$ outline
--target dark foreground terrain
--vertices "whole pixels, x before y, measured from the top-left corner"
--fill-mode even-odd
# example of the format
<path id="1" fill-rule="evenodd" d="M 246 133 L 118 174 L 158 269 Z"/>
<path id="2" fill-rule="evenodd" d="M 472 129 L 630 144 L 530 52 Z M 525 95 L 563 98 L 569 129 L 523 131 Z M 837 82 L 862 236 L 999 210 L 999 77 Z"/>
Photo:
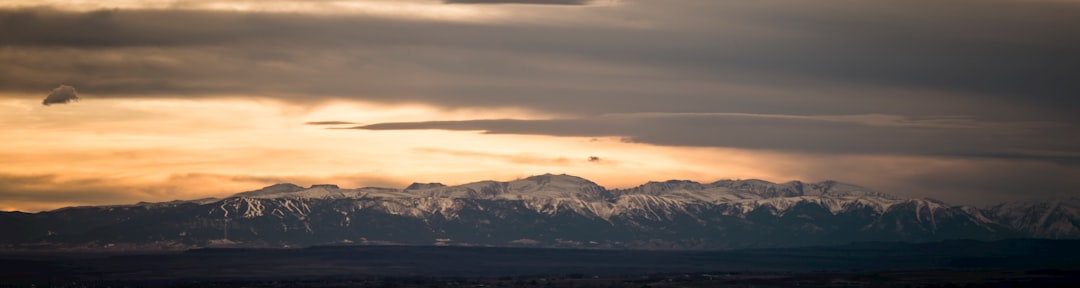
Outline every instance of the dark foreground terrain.
<path id="1" fill-rule="evenodd" d="M 673 251 L 583 250 L 477 247 L 355 246 L 327 246 L 298 249 L 203 249 L 180 252 L 109 252 L 7 251 L 0 255 L 0 286 L 23 287 L 144 287 L 148 286 L 181 287 L 567 287 L 871 287 L 1072 287 L 1080 284 L 1080 241 L 1048 240 L 1006 240 L 994 242 L 955 241 L 921 244 L 870 243 L 831 247 L 721 251 Z"/>

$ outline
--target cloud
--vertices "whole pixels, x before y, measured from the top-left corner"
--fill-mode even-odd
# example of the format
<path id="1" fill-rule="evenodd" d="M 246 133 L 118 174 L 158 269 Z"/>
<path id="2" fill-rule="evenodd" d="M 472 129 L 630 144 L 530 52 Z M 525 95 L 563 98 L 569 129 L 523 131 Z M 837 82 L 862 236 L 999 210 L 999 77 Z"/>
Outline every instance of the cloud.
<path id="1" fill-rule="evenodd" d="M 1025 200 L 1051 200 L 1075 197 L 1080 185 L 1080 166 L 1063 166 L 1052 163 L 1007 159 L 989 159 L 984 161 L 961 162 L 930 169 L 904 177 L 898 177 L 885 187 L 895 189 L 904 189 L 920 197 L 930 197 L 953 203 L 987 205 L 999 202 Z"/>
<path id="2" fill-rule="evenodd" d="M 48 106 L 54 104 L 66 104 L 73 101 L 77 101 L 80 99 L 77 95 L 75 88 L 71 86 L 65 85 L 60 85 L 60 86 L 52 90 L 49 94 L 43 101 L 43 105 Z"/>
<path id="3" fill-rule="evenodd" d="M 33 212 L 39 209 L 30 210 L 23 207 L 25 203 L 34 203 L 35 208 L 53 209 L 71 205 L 96 205 L 127 202 L 134 203 L 138 199 L 145 199 L 146 195 L 130 187 L 125 187 L 121 184 L 91 177 L 74 177 L 57 174 L 40 174 L 24 175 L 6 174 L 0 173 L 0 199 L 3 199 L 3 205 L 18 208 L 23 211 Z M 141 187 L 141 189 L 150 189 L 150 187 Z M 10 207 L 0 207 L 5 209 Z"/>
<path id="4" fill-rule="evenodd" d="M 351 125 L 358 124 L 354 122 L 340 121 L 315 121 L 311 122 L 305 122 L 305 125 Z"/>
<path id="5" fill-rule="evenodd" d="M 549 157 L 538 155 L 525 153 L 515 154 L 503 154 L 483 152 L 435 148 L 421 148 L 415 150 L 418 152 L 432 154 L 439 154 L 472 158 L 475 159 L 489 159 L 518 164 L 540 165 L 551 166 L 567 166 L 573 164 L 569 158 L 563 157 Z"/>
<path id="6" fill-rule="evenodd" d="M 384 130 L 436 129 L 466 131 L 483 131 L 494 134 L 524 134 L 587 137 L 609 136 L 624 137 L 629 141 L 675 146 L 726 147 L 816 153 L 843 154 L 883 154 L 994 158 L 1017 158 L 1049 160 L 1075 164 L 1080 157 L 1080 135 L 1072 126 L 1056 123 L 1034 122 L 995 122 L 953 117 L 915 119 L 891 115 L 843 115 L 809 116 L 732 113 L 640 113 L 636 114 L 609 114 L 596 117 L 541 120 L 520 120 L 510 119 L 383 123 L 354 127 L 355 129 Z"/>
<path id="7" fill-rule="evenodd" d="M 1080 105 L 1074 94 L 1080 87 L 1073 77 L 1080 62 L 1080 28 L 1072 24 L 1080 14 L 1080 4 L 1061 2 L 972 1 L 888 1 L 774 5 L 769 1 L 672 1 L 634 1 L 608 9 L 559 9 L 540 7 L 482 7 L 512 16 L 490 22 L 452 23 L 407 19 L 295 13 L 263 13 L 156 9 L 75 13 L 40 9 L 11 9 L 0 12 L 0 62 L 0 92 L 34 92 L 43 85 L 65 83 L 113 97 L 161 97 L 250 94 L 302 102 L 341 98 L 392 103 L 425 103 L 445 107 L 514 107 L 581 115 L 644 112 L 737 112 L 763 114 L 890 114 L 917 117 L 940 115 L 970 115 L 984 119 L 1024 120 L 1050 118 L 1078 120 L 1069 108 Z M 111 75 L 88 79 L 82 75 Z M 977 5 L 982 13 L 968 13 Z"/>
<path id="8" fill-rule="evenodd" d="M 36 99 L 42 88 L 64 83 L 106 98 L 166 98 L 259 97 L 307 105 L 353 100 L 386 104 L 426 105 L 437 109 L 508 108 L 562 117 L 549 120 L 490 120 L 384 123 L 362 127 L 373 130 L 404 129 L 480 130 L 491 133 L 594 137 L 611 136 L 662 146 L 732 147 L 760 153 L 764 150 L 823 155 L 814 171 L 844 172 L 828 168 L 834 158 L 856 154 L 941 158 L 1017 163 L 1035 160 L 1046 173 L 1075 166 L 1077 162 L 1080 81 L 1075 80 L 1080 62 L 1080 4 L 1070 1 L 957 0 L 813 1 L 719 1 L 697 0 L 627 1 L 622 5 L 577 10 L 557 5 L 442 5 L 448 1 L 400 1 L 421 6 L 365 7 L 392 10 L 390 14 L 276 10 L 212 11 L 207 1 L 186 1 L 176 9 L 170 6 L 73 12 L 63 8 L 0 8 L 0 97 Z M 412 8 L 434 8 L 428 15 L 452 14 L 458 18 L 415 17 Z M 334 1 L 306 1 L 303 5 L 339 5 Z M 1045 179 L 1069 188 L 1060 176 Z M 584 163 L 586 154 L 565 156 Z M 480 159 L 514 159 L 509 154 Z M 973 182 L 980 173 L 971 173 L 964 180 Z"/>
<path id="9" fill-rule="evenodd" d="M 372 173 L 362 174 L 339 174 L 314 176 L 310 175 L 258 175 L 236 174 L 206 173 L 171 174 L 165 182 L 183 189 L 191 189 L 207 183 L 218 183 L 229 184 L 232 190 L 216 189 L 217 193 L 214 197 L 225 197 L 235 193 L 259 188 L 278 183 L 291 183 L 303 186 L 308 186 L 316 184 L 335 184 L 345 188 L 376 187 L 403 187 L 409 184 L 411 180 Z"/>
<path id="10" fill-rule="evenodd" d="M 795 179 L 810 181 L 835 180 L 859 185 L 887 193 L 909 197 L 931 197 L 951 204 L 976 205 L 986 205 L 1006 201 L 1052 200 L 1073 196 L 1080 187 L 1080 166 L 1065 166 L 1052 162 L 1024 159 L 976 158 L 951 158 L 916 156 L 870 155 L 854 155 L 758 154 L 754 162 L 748 164 L 783 176 L 779 178 L 771 177 L 771 181 L 785 181 Z"/>
<path id="11" fill-rule="evenodd" d="M 445 0 L 442 2 L 449 4 L 528 4 L 551 5 L 586 5 L 593 1 L 589 0 Z"/>

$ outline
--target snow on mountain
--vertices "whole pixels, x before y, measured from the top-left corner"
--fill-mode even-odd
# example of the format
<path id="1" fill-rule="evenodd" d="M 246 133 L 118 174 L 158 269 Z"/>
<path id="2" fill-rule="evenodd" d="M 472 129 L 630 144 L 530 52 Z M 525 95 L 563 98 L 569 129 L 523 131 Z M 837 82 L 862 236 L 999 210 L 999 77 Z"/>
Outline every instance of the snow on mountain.
<path id="1" fill-rule="evenodd" d="M 831 181 L 808 183 L 797 181 L 774 183 L 762 180 L 723 180 L 708 184 L 682 180 L 671 180 L 663 182 L 650 182 L 634 188 L 609 191 L 593 182 L 576 176 L 546 174 L 506 182 L 488 181 L 475 182 L 456 186 L 448 186 L 437 183 L 414 183 L 402 190 L 383 188 L 342 189 L 334 185 L 316 185 L 306 188 L 291 184 L 277 184 L 257 190 L 235 194 L 234 197 L 261 199 L 295 198 L 312 199 L 378 199 L 391 200 L 384 209 L 389 213 L 419 217 L 430 214 L 424 212 L 428 202 L 405 201 L 409 199 L 472 199 L 522 201 L 526 207 L 539 213 L 551 215 L 563 210 L 608 220 L 614 215 L 641 213 L 660 210 L 678 211 L 689 205 L 726 204 L 744 214 L 764 206 L 780 214 L 796 205 L 809 202 L 824 207 L 833 214 L 868 207 L 882 214 L 895 204 L 914 201 L 927 208 L 915 210 L 918 212 L 946 207 L 944 203 L 908 199 L 871 190 L 860 186 Z M 448 215 L 453 215 L 454 210 L 443 205 L 437 209 Z"/>
<path id="2" fill-rule="evenodd" d="M 884 211 L 894 204 L 901 203 L 908 199 L 870 190 L 859 186 L 832 181 L 809 183 L 794 181 L 783 183 L 774 183 L 762 180 L 750 179 L 752 180 L 723 180 L 708 184 L 682 180 L 674 180 L 663 182 L 650 182 L 634 188 L 617 192 L 623 195 L 636 194 L 644 194 L 690 202 L 697 201 L 714 204 L 732 204 L 745 213 L 763 206 L 769 206 L 778 211 L 783 211 L 799 203 L 814 203 L 825 207 L 834 214 L 853 208 L 872 207 L 879 211 Z"/>
<path id="3" fill-rule="evenodd" d="M 639 194 L 648 195 L 691 202 L 697 201 L 709 203 L 719 203 L 752 199 L 762 199 L 763 196 L 753 191 L 732 189 L 732 188 L 714 185 L 706 185 L 692 181 L 678 180 L 670 180 L 663 182 L 649 182 L 640 186 L 629 189 L 615 192 L 621 195 L 630 195 Z"/>
<path id="4" fill-rule="evenodd" d="M 517 200 L 551 198 L 600 200 L 607 197 L 607 191 L 602 187 L 588 180 L 574 176 L 545 174 L 507 182 L 484 181 L 449 187 L 445 186 L 439 186 L 423 189 L 408 189 L 409 194 L 424 197 Z"/>
<path id="5" fill-rule="evenodd" d="M 456 186 L 447 186 L 437 183 L 423 184 L 415 183 L 402 190 L 386 188 L 343 189 L 333 185 L 316 185 L 306 188 L 290 184 L 278 184 L 258 190 L 236 194 L 241 200 L 234 200 L 236 207 L 232 208 L 248 218 L 267 214 L 298 213 L 291 199 L 357 199 L 359 208 L 377 210 L 388 214 L 423 219 L 436 214 L 455 219 L 464 207 L 458 200 L 514 201 L 524 208 L 543 215 L 554 215 L 565 212 L 611 222 L 613 217 L 640 217 L 652 220 L 670 220 L 676 215 L 690 215 L 707 207 L 720 205 L 726 207 L 720 214 L 741 217 L 762 208 L 774 215 L 781 216 L 799 205 L 812 204 L 823 208 L 834 215 L 850 211 L 869 209 L 877 215 L 886 214 L 894 204 L 913 204 L 914 221 L 936 225 L 934 215 L 949 206 L 939 202 L 925 199 L 908 199 L 874 191 L 859 186 L 832 181 L 805 183 L 797 181 L 776 183 L 760 180 L 725 180 L 707 184 L 681 180 L 648 183 L 629 189 L 608 190 L 589 180 L 574 176 L 545 174 L 506 182 L 490 181 L 475 182 Z M 255 202 L 242 199 L 262 199 L 279 201 L 284 209 L 265 211 Z M 977 222 L 986 222 L 986 217 L 980 214 L 970 217 Z"/>
<path id="6" fill-rule="evenodd" d="M 989 214 L 998 221 L 1024 234 L 1030 235 L 1041 238 L 1080 238 L 1080 198 L 1074 197 L 1065 200 L 1040 202 L 1013 202 L 1000 204 L 987 209 Z"/>
<path id="7" fill-rule="evenodd" d="M 794 181 L 783 183 L 774 183 L 762 180 L 753 179 L 747 180 L 723 180 L 712 183 L 711 186 L 722 187 L 736 190 L 752 192 L 765 198 L 788 197 L 804 196 L 803 183 L 798 181 Z"/>
<path id="8" fill-rule="evenodd" d="M 892 195 L 871 190 L 867 188 L 851 184 L 834 181 L 825 181 L 813 183 L 806 183 L 799 181 L 791 181 L 783 183 L 774 183 L 762 180 L 752 179 L 748 180 L 721 180 L 708 185 L 714 187 L 722 187 L 735 190 L 751 192 L 765 198 L 793 197 L 808 196 L 859 198 L 864 198 L 868 197 L 892 200 L 903 200 L 903 197 Z"/>
<path id="9" fill-rule="evenodd" d="M 405 188 L 405 190 L 420 190 L 437 188 L 446 187 L 446 185 L 439 183 L 418 183 L 414 182 Z"/>
<path id="10" fill-rule="evenodd" d="M 279 183 L 256 190 L 238 193 L 233 195 L 233 197 L 254 197 L 262 195 L 279 195 L 304 190 L 305 188 L 294 184 L 288 183 Z"/>
<path id="11" fill-rule="evenodd" d="M 629 247 L 704 248 L 769 247 L 836 244 L 857 241 L 933 241 L 949 239 L 996 239 L 1013 237 L 1080 238 L 1080 198 L 1054 202 L 1002 204 L 988 209 L 951 205 L 931 199 L 911 199 L 878 192 L 859 186 L 834 181 L 773 183 L 761 180 L 724 180 L 710 183 L 676 180 L 649 182 L 633 188 L 609 190 L 591 181 L 576 176 L 547 174 L 509 181 L 484 181 L 452 186 L 435 183 L 414 183 L 403 189 L 381 188 L 342 188 L 328 183 L 304 187 L 285 183 L 236 194 L 227 198 L 101 207 L 78 207 L 26 215 L 0 214 L 0 221 L 8 221 L 29 235 L 0 237 L 0 241 L 41 241 L 63 243 L 85 243 L 81 241 L 179 241 L 186 243 L 229 240 L 238 243 L 273 243 L 305 245 L 346 240 L 361 243 L 368 240 L 418 244 L 451 241 L 473 245 L 518 245 L 520 239 L 530 239 L 539 245 L 566 247 Z"/>

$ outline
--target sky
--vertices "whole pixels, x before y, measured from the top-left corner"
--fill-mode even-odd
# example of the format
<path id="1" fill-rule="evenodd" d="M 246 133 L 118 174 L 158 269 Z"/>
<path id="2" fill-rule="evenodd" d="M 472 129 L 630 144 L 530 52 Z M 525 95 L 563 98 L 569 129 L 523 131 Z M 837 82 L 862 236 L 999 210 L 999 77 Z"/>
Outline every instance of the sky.
<path id="1" fill-rule="evenodd" d="M 0 179 L 0 211 L 40 211 L 75 205 L 104 205 L 220 197 L 281 182 L 401 188 L 413 182 L 439 182 L 451 185 L 491 179 L 505 181 L 545 173 L 577 175 L 609 188 L 628 188 L 650 181 L 680 179 L 708 182 L 724 179 L 762 179 L 776 182 L 837 180 L 900 196 L 933 198 L 953 204 L 986 205 L 1002 201 L 1033 201 L 1080 196 L 1080 7 L 1080 0 L 817 0 L 813 1 L 623 0 L 321 0 L 294 1 L 218 0 L 20 1 L 0 0 Z"/>

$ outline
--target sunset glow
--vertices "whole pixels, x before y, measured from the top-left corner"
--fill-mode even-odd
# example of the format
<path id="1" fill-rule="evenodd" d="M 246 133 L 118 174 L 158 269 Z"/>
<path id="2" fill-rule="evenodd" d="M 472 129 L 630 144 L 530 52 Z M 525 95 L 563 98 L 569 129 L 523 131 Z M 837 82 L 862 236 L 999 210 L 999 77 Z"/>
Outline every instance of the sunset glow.
<path id="1" fill-rule="evenodd" d="M 127 202 L 215 197 L 281 182 L 302 184 L 333 183 L 353 187 L 375 186 L 402 187 L 414 181 L 460 184 L 488 177 L 511 179 L 552 172 L 581 175 L 613 187 L 627 187 L 654 177 L 714 180 L 714 173 L 742 177 L 778 176 L 747 168 L 750 155 L 726 149 L 676 148 L 623 142 L 614 137 L 560 137 L 517 135 L 487 135 L 477 132 L 425 131 L 382 132 L 334 130 L 362 124 L 405 120 L 458 119 L 467 117 L 532 119 L 538 116 L 512 110 L 485 110 L 445 111 L 419 106 L 391 106 L 341 102 L 300 108 L 278 102 L 225 98 L 209 103 L 184 100 L 156 100 L 100 99 L 63 107 L 46 107 L 13 99 L 2 102 L 4 129 L 23 136 L 1 143 L 5 165 L 0 174 L 27 180 L 22 188 L 44 194 L 55 188 L 112 190 L 113 198 L 83 198 L 81 204 L 104 204 L 119 200 Z M 57 208 L 71 203 L 51 204 L 14 201 L 4 203 L 12 207 Z M 348 119 L 356 124 L 306 125 L 323 119 Z"/>
<path id="2" fill-rule="evenodd" d="M 969 0 L 942 4 L 930 1 L 817 4 L 725 1 L 494 1 L 484 4 L 432 0 L 278 1 L 0 1 L 0 114 L 0 208 L 4 211 L 40 211 L 74 205 L 111 205 L 226 196 L 281 182 L 401 188 L 413 182 L 456 184 L 485 180 L 509 180 L 546 173 L 579 175 L 609 188 L 632 187 L 650 181 L 683 179 L 707 182 L 723 179 L 841 180 L 900 195 L 976 204 L 1074 195 L 1080 187 L 1080 141 L 1075 114 L 1077 27 L 1078 4 L 1064 1 L 988 1 L 982 14 L 965 14 Z M 42 102 L 61 84 L 79 90 L 77 102 Z"/>

